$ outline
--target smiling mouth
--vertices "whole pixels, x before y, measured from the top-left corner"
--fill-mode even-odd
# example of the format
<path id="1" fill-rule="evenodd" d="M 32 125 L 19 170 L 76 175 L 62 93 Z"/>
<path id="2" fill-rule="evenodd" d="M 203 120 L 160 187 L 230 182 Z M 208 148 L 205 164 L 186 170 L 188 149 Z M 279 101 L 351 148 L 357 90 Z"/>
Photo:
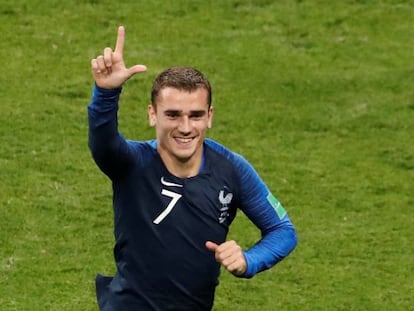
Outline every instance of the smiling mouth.
<path id="1" fill-rule="evenodd" d="M 182 138 L 176 137 L 175 140 L 179 143 L 183 144 L 191 142 L 194 138 Z"/>

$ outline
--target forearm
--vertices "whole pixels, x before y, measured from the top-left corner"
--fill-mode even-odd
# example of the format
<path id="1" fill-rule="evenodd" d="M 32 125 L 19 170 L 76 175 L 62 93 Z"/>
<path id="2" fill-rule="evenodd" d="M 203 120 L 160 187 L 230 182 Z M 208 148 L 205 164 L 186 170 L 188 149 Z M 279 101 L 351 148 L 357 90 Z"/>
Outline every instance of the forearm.
<path id="1" fill-rule="evenodd" d="M 258 243 L 248 250 L 244 251 L 244 255 L 247 263 L 247 269 L 245 273 L 242 277 L 249 278 L 262 271 L 272 267 L 288 255 L 297 245 L 297 237 L 295 229 L 289 219 L 287 218 L 283 223 L 279 224 L 277 228 L 267 233 L 263 237 Z"/>
<path id="2" fill-rule="evenodd" d="M 110 138 L 117 135 L 117 121 L 118 103 L 121 89 L 108 90 L 100 88 L 95 85 L 91 101 L 88 106 L 89 135 L 90 143 L 94 143 L 96 139 L 98 143 L 103 139 L 105 143 Z"/>
<path id="3" fill-rule="evenodd" d="M 117 119 L 118 107 L 118 102 L 121 91 L 121 89 L 106 90 L 95 86 L 93 92 L 92 100 L 88 106 L 89 136 L 89 147 L 92 153 L 94 159 L 99 167 L 106 173 L 107 167 L 113 160 L 120 148 L 121 140 L 118 130 L 118 123 Z"/>

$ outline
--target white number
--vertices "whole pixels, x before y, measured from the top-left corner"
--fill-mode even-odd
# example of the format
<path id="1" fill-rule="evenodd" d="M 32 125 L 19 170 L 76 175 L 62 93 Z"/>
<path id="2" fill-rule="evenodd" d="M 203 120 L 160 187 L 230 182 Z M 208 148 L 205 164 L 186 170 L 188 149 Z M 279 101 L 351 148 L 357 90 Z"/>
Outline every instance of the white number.
<path id="1" fill-rule="evenodd" d="M 161 193 L 162 194 L 172 199 L 169 203 L 165 210 L 152 222 L 155 224 L 159 224 L 172 210 L 178 201 L 178 200 L 183 196 L 179 194 L 165 189 L 163 189 Z"/>

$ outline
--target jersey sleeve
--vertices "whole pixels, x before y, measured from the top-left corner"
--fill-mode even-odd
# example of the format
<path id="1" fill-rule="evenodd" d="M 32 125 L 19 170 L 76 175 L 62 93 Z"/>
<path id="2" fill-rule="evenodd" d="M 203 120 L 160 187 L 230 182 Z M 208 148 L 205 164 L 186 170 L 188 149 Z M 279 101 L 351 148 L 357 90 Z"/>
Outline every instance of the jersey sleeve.
<path id="1" fill-rule="evenodd" d="M 89 146 L 94 160 L 98 166 L 110 179 L 114 179 L 120 174 L 128 168 L 133 158 L 133 149 L 118 131 L 118 122 L 117 118 L 119 97 L 121 93 L 121 88 L 109 90 L 100 88 L 95 85 L 93 93 L 92 99 L 88 106 L 89 136 Z"/>
<path id="2" fill-rule="evenodd" d="M 240 173 L 241 197 L 241 208 L 251 221 L 260 229 L 262 237 L 254 246 L 244 252 L 247 263 L 247 270 L 242 277 L 249 278 L 262 271 L 270 268 L 287 256 L 296 246 L 297 242 L 297 238 L 296 231 L 285 210 L 281 204 L 271 192 L 249 162 L 242 157 L 237 155 L 236 165 Z"/>

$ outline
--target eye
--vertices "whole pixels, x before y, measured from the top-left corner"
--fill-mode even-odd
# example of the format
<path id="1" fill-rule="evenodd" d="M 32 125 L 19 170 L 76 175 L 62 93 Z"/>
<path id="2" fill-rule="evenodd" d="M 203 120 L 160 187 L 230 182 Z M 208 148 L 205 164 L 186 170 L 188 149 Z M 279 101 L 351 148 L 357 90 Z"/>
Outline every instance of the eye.
<path id="1" fill-rule="evenodd" d="M 166 110 L 165 115 L 168 119 L 173 119 L 173 120 L 178 118 L 180 114 L 178 113 L 180 112 L 174 111 L 167 111 Z"/>
<path id="2" fill-rule="evenodd" d="M 195 111 L 197 112 L 193 112 L 190 116 L 191 119 L 194 120 L 199 120 L 203 118 L 205 114 L 205 112 L 203 111 Z"/>

